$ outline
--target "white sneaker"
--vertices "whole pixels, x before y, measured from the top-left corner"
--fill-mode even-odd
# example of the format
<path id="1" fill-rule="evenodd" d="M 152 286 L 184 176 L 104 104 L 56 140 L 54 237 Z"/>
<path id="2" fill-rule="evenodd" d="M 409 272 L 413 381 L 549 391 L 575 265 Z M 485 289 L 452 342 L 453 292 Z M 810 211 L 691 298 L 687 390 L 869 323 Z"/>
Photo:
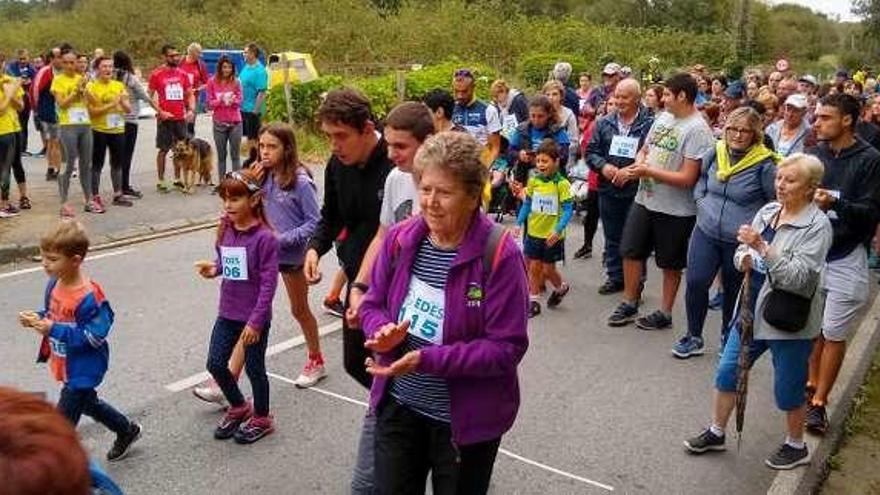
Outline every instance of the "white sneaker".
<path id="1" fill-rule="evenodd" d="M 321 380 L 327 376 L 323 363 L 309 359 L 305 365 L 302 372 L 294 381 L 295 386 L 299 388 L 308 388 L 314 386 Z"/>
<path id="2" fill-rule="evenodd" d="M 220 388 L 213 379 L 209 379 L 192 389 L 193 395 L 202 400 L 209 403 L 213 403 L 221 405 L 226 405 L 226 400 L 221 389 Z"/>

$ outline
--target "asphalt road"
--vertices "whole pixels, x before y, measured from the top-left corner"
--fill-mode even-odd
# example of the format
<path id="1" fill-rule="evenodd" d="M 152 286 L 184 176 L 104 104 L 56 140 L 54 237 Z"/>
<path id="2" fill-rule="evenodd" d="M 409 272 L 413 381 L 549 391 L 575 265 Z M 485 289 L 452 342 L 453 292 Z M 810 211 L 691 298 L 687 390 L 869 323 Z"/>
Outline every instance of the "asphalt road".
<path id="1" fill-rule="evenodd" d="M 775 474 L 762 463 L 783 438 L 783 416 L 774 408 L 768 359 L 763 359 L 753 370 L 745 430 L 739 452 L 732 434 L 728 452 L 697 458 L 684 453 L 681 441 L 697 432 L 709 422 L 718 333 L 718 313 L 711 313 L 707 326 L 708 354 L 686 361 L 676 361 L 668 351 L 684 327 L 683 302 L 679 297 L 674 330 L 652 333 L 629 328 L 611 329 L 603 323 L 618 297 L 595 294 L 603 278 L 599 260 L 569 261 L 562 270 L 574 288 L 558 310 L 546 311 L 530 323 L 531 345 L 520 368 L 523 402 L 514 428 L 504 437 L 492 480 L 492 494 L 656 493 L 752 494 L 766 492 Z M 220 410 L 196 400 L 184 386 L 203 371 L 211 325 L 216 314 L 217 283 L 196 278 L 191 262 L 212 255 L 212 232 L 203 231 L 97 254 L 85 267 L 103 285 L 118 315 L 111 341 L 111 366 L 100 395 L 144 424 L 144 436 L 128 458 L 107 468 L 128 494 L 229 494 L 257 492 L 269 494 L 346 493 L 367 394 L 342 369 L 340 333 L 329 333 L 322 339 L 330 374 L 317 390 L 298 390 L 291 385 L 305 359 L 305 349 L 294 340 L 301 335 L 290 315 L 282 288 L 277 296 L 270 345 L 278 345 L 266 362 L 271 373 L 272 407 L 277 423 L 276 433 L 249 447 L 213 440 L 212 432 Z M 39 306 L 46 277 L 37 266 L 19 265 L 0 273 L 0 384 L 58 394 L 44 367 L 33 364 L 38 337 L 17 327 L 16 312 Z M 101 460 L 112 442 L 112 434 L 86 421 L 79 426 L 86 446 Z M 331 254 L 323 260 L 324 283 L 311 292 L 312 309 L 318 309 L 336 261 Z M 646 293 L 646 309 L 655 309 L 659 293 L 659 274 L 651 268 Z M 577 225 L 570 234 L 569 253 L 579 244 L 581 230 Z M 318 324 L 327 332 L 339 321 L 321 314 Z M 595 252 L 602 252 L 598 236 Z"/>

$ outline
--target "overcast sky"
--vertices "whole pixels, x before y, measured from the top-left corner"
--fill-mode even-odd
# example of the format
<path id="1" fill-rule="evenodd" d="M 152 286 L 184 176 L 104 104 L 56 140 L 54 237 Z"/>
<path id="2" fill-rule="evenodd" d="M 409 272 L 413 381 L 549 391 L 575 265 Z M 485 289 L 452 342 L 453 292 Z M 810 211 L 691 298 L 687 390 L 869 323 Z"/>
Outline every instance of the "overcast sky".
<path id="1" fill-rule="evenodd" d="M 769 4 L 791 3 L 806 6 L 814 10 L 830 15 L 839 15 L 842 21 L 859 21 L 851 12 L 851 0 L 767 0 Z"/>

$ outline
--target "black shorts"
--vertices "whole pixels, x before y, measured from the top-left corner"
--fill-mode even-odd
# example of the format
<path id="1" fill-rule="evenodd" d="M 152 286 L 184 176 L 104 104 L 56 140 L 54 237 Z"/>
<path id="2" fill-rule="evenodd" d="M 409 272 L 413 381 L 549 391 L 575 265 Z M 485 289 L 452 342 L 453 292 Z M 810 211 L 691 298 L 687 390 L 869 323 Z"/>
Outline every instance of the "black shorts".
<path id="1" fill-rule="evenodd" d="M 695 216 L 683 217 L 675 216 L 649 210 L 639 203 L 633 203 L 626 220 L 621 240 L 620 251 L 621 256 L 625 258 L 643 260 L 647 259 L 653 251 L 656 257 L 656 263 L 659 268 L 669 270 L 683 270 L 686 266 L 689 241 L 696 220 Z"/>
<path id="2" fill-rule="evenodd" d="M 187 129 L 185 121 L 177 121 L 163 120 L 158 122 L 156 138 L 156 148 L 162 151 L 169 151 L 175 142 L 187 138 Z"/>
<path id="3" fill-rule="evenodd" d="M 557 243 L 552 246 L 547 246 L 546 239 L 538 238 L 526 235 L 523 241 L 523 253 L 526 258 L 539 261 L 543 263 L 552 264 L 564 260 L 564 239 L 560 239 Z"/>
<path id="4" fill-rule="evenodd" d="M 261 126 L 261 117 L 259 113 L 241 112 L 243 125 L 243 135 L 249 140 L 256 140 Z"/>

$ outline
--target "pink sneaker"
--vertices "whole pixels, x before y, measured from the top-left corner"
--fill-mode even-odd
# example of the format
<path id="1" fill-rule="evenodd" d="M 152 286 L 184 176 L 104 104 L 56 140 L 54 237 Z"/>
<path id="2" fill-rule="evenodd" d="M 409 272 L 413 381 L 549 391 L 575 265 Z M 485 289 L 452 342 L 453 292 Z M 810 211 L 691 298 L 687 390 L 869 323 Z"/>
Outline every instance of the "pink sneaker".
<path id="1" fill-rule="evenodd" d="M 91 213 L 102 214 L 106 212 L 102 205 L 97 202 L 93 200 L 85 204 L 84 211 Z"/>
<path id="2" fill-rule="evenodd" d="M 192 392 L 194 396 L 206 402 L 218 404 L 222 406 L 226 406 L 226 401 L 221 389 L 213 379 L 208 379 L 192 389 Z"/>
<path id="3" fill-rule="evenodd" d="M 321 380 L 327 376 L 323 362 L 315 359 L 309 359 L 306 363 L 300 375 L 294 381 L 295 386 L 299 388 L 308 388 L 314 386 Z"/>

